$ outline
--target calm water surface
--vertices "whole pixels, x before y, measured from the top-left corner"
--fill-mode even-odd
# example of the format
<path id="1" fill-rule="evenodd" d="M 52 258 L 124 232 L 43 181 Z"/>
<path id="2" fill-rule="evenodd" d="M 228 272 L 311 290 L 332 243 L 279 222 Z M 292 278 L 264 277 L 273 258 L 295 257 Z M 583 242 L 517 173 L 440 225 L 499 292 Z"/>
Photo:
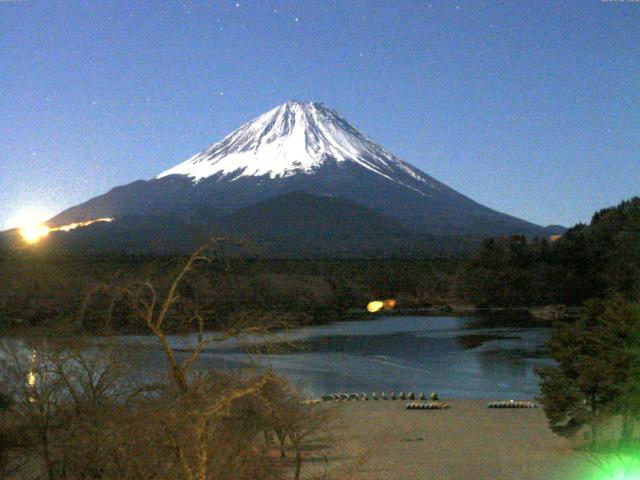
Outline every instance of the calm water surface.
<path id="1" fill-rule="evenodd" d="M 535 367 L 551 363 L 543 349 L 549 333 L 548 328 L 518 322 L 492 321 L 455 317 L 408 317 L 382 317 L 378 320 L 339 323 L 296 330 L 286 338 L 296 348 L 282 348 L 279 353 L 268 355 L 252 355 L 253 361 L 262 367 L 271 367 L 278 373 L 296 384 L 307 393 L 316 397 L 326 393 L 386 391 L 436 392 L 447 397 L 486 399 L 493 398 L 533 398 L 539 393 L 537 377 L 534 372 Z M 235 342 L 225 342 L 206 349 L 202 354 L 200 366 L 230 369 L 250 366 L 250 359 Z M 160 351 L 154 348 L 152 342 L 147 350 L 151 363 L 164 366 Z M 188 348 L 191 340 L 187 338 L 176 338 L 174 344 Z"/>

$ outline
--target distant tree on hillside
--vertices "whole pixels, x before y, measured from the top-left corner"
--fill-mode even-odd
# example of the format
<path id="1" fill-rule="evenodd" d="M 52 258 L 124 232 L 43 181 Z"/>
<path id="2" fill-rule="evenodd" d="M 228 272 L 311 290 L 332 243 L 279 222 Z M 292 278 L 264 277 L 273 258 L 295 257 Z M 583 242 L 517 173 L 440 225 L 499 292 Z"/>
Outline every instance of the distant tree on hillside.
<path id="1" fill-rule="evenodd" d="M 579 224 L 570 229 L 558 240 L 550 242 L 545 239 L 526 239 L 522 236 L 488 239 L 458 269 L 456 281 L 458 297 L 477 305 L 501 307 L 534 306 L 555 303 L 578 305 L 592 298 L 605 298 L 618 294 L 628 301 L 640 299 L 640 196 L 615 206 L 597 212 L 589 225 Z"/>
<path id="2" fill-rule="evenodd" d="M 458 272 L 457 296 L 480 306 L 497 307 L 541 305 L 554 302 L 556 298 L 554 291 L 557 275 L 556 269 L 548 261 L 549 243 L 545 240 L 536 239 L 529 243 L 524 236 L 516 235 L 511 237 L 484 240 L 479 250 L 463 263 Z"/>
<path id="3" fill-rule="evenodd" d="M 640 197 L 635 197 L 630 200 L 622 202 L 617 206 L 599 211 L 593 217 L 589 230 L 589 248 L 593 253 L 598 268 L 596 275 L 598 280 L 608 291 L 618 294 L 629 300 L 640 298 Z"/>

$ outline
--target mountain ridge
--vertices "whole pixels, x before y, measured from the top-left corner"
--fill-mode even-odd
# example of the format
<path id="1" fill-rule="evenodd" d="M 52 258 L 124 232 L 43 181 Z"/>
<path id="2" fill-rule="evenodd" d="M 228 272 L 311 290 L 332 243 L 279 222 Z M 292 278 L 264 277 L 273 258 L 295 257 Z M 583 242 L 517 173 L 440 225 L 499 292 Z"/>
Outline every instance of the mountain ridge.
<path id="1" fill-rule="evenodd" d="M 310 102 L 286 102 L 255 118 L 201 152 L 148 180 L 141 180 L 117 187 L 104 194 L 62 212 L 51 219 L 49 224 L 55 226 L 94 218 L 145 215 L 183 216 L 193 223 L 204 223 L 269 199 L 297 191 L 319 196 L 328 195 L 342 198 L 372 210 L 392 220 L 411 232 L 444 236 L 487 236 L 517 234 L 532 236 L 546 236 L 557 232 L 557 228 L 549 229 L 485 207 L 395 156 L 369 138 L 334 111 L 322 104 Z"/>
<path id="2" fill-rule="evenodd" d="M 459 238 L 454 241 L 449 237 L 440 237 L 410 232 L 392 219 L 343 198 L 326 195 L 320 196 L 298 191 L 270 198 L 221 216 L 211 216 L 206 223 L 189 222 L 182 216 L 146 216 L 126 215 L 113 222 L 95 224 L 68 232 L 52 232 L 38 247 L 38 251 L 60 254 L 73 253 L 88 253 L 179 254 L 190 253 L 213 236 L 241 240 L 243 256 L 277 258 L 409 258 L 428 255 L 454 256 L 469 252 L 479 240 Z M 13 231 L 0 235 L 0 240 L 5 240 L 19 248 L 19 232 Z"/>

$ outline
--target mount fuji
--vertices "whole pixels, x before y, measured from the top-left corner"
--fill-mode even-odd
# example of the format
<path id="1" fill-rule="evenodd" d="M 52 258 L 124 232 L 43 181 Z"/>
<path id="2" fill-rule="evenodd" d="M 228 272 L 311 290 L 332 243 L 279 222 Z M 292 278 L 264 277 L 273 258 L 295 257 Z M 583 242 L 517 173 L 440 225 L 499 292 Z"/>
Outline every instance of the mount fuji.
<path id="1" fill-rule="evenodd" d="M 556 228 L 545 228 L 483 206 L 398 158 L 370 139 L 330 108 L 320 103 L 287 102 L 259 116 L 205 150 L 148 180 L 141 180 L 115 188 L 107 193 L 64 211 L 46 223 L 51 227 L 111 216 L 126 223 L 126 218 L 169 218 L 191 228 L 205 226 L 207 231 L 232 230 L 240 223 L 245 226 L 262 224 L 271 211 L 269 205 L 279 212 L 290 209 L 291 216 L 302 215 L 306 219 L 293 225 L 282 223 L 282 230 L 297 229 L 298 234 L 316 221 L 317 210 L 339 200 L 341 213 L 351 210 L 361 216 L 365 211 L 371 231 L 383 229 L 381 225 L 393 224 L 396 235 L 412 237 L 416 235 L 485 237 L 494 235 L 523 234 L 530 236 L 546 236 L 557 232 Z M 269 223 L 273 241 L 277 243 L 277 225 Z M 311 202 L 315 207 L 296 212 L 304 202 Z M 289 237 L 296 237 L 296 231 L 282 231 Z M 348 225 L 343 225 L 342 237 L 347 236 Z M 363 228 L 363 223 L 351 220 L 353 224 Z M 353 231 L 356 236 L 365 234 Z"/>

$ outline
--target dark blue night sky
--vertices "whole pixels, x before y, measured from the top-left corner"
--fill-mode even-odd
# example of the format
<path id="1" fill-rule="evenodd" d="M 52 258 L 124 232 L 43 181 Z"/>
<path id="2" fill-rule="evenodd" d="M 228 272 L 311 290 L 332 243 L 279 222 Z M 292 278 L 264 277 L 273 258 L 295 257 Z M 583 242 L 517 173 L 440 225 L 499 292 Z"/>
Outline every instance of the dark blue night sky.
<path id="1" fill-rule="evenodd" d="M 327 1 L 94 1 L 0 0 L 0 227 L 8 227 L 29 208 L 48 216 L 121 184 L 153 176 L 208 146 L 255 116 L 290 99 L 324 102 L 394 154 L 483 204 L 540 224 L 587 222 L 592 212 L 640 192 L 640 2 L 562 1 Z"/>

